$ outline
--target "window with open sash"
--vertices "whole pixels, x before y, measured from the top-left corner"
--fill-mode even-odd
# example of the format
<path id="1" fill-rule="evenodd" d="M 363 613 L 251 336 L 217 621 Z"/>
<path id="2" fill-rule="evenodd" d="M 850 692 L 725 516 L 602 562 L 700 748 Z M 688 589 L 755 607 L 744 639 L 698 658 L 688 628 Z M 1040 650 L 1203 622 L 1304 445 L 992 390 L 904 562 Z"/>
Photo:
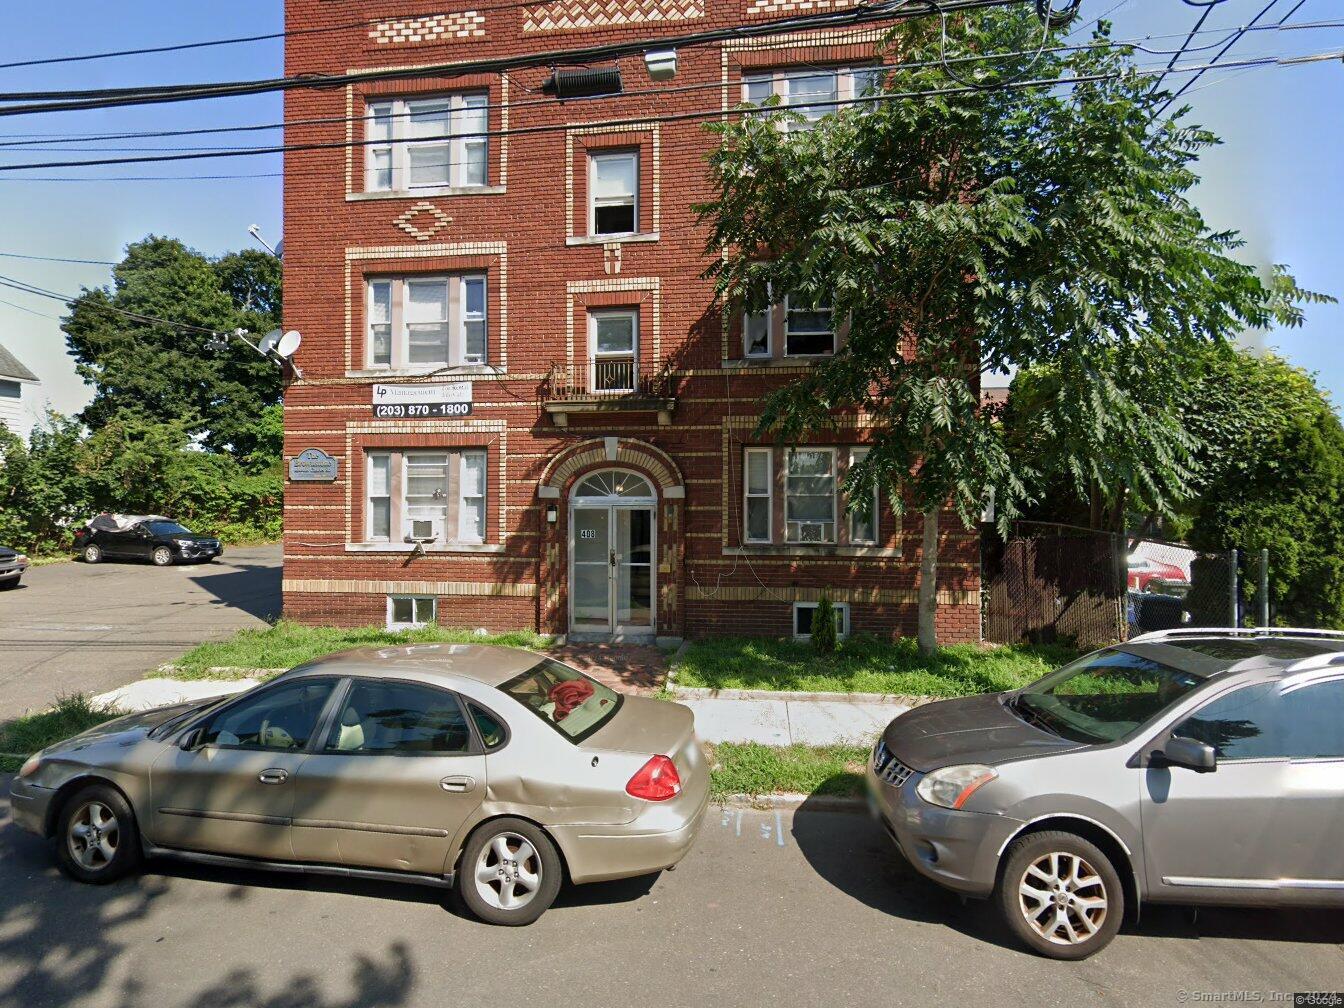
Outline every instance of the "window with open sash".
<path id="1" fill-rule="evenodd" d="M 477 365 L 486 363 L 488 352 L 487 282 L 484 274 L 371 279 L 367 281 L 367 364 L 371 367 L 408 368 Z"/>
<path id="2" fill-rule="evenodd" d="M 466 92 L 423 99 L 381 101 L 368 104 L 366 123 L 366 191 L 410 191 L 441 188 L 486 186 L 488 173 L 488 97 L 486 92 Z"/>
<path id="3" fill-rule="evenodd" d="M 639 231 L 638 198 L 639 154 L 633 151 L 609 153 L 594 153 L 589 156 L 590 235 L 612 235 L 631 234 Z"/>
<path id="4" fill-rule="evenodd" d="M 445 451 L 377 451 L 368 453 L 366 539 L 371 542 L 403 542 L 430 545 L 484 542 L 486 529 L 487 454 L 482 448 Z"/>

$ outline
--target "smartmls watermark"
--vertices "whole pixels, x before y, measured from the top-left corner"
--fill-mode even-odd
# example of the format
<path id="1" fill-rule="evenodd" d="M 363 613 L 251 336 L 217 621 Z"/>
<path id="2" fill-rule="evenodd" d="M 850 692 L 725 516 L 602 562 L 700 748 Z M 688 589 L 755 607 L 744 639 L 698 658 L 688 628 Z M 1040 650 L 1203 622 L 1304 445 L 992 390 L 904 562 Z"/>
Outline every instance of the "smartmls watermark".
<path id="1" fill-rule="evenodd" d="M 1182 1004 L 1268 1004 L 1302 1006 L 1306 1008 L 1344 1008 L 1344 992 L 1299 992 L 1248 990 L 1194 990 L 1182 989 L 1177 992 L 1177 1001 Z"/>

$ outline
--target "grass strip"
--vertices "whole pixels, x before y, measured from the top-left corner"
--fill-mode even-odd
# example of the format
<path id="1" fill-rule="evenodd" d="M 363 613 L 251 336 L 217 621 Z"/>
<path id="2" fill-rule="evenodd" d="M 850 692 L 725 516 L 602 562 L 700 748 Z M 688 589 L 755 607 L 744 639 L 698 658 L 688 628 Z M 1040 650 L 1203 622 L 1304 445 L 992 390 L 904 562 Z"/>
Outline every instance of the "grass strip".
<path id="1" fill-rule="evenodd" d="M 61 696 L 50 710 L 22 716 L 0 725 L 0 754 L 0 771 L 12 772 L 17 771 L 26 757 L 30 754 L 126 713 L 115 708 L 98 704 L 84 693 Z"/>
<path id="2" fill-rule="evenodd" d="M 814 747 L 800 745 L 774 747 L 753 743 L 720 743 L 706 747 L 711 757 L 711 799 L 721 801 L 733 795 L 762 796 L 781 793 L 796 793 L 844 797 L 857 797 L 863 794 L 863 776 L 870 749 L 865 746 L 841 745 Z"/>
<path id="3" fill-rule="evenodd" d="M 810 644 L 784 639 L 754 638 L 724 638 L 692 642 L 684 649 L 671 670 L 677 686 L 723 689 L 890 694 L 949 697 L 1017 688 L 1072 660 L 1078 653 L 1066 647 L 953 645 L 940 648 L 933 657 L 921 654 L 914 639 L 883 640 L 871 636 L 846 639 L 832 655 L 819 655 Z"/>
<path id="4" fill-rule="evenodd" d="M 287 669 L 307 661 L 352 648 L 437 643 L 489 644 L 538 650 L 544 650 L 552 644 L 551 638 L 526 631 L 481 635 L 469 629 L 450 629 L 433 626 L 409 630 L 389 630 L 382 627 L 342 628 L 309 626 L 282 620 L 269 627 L 242 630 L 227 638 L 198 645 L 173 663 L 174 669 L 150 675 L 183 679 L 238 679 L 238 673 L 212 671 L 216 669 Z"/>

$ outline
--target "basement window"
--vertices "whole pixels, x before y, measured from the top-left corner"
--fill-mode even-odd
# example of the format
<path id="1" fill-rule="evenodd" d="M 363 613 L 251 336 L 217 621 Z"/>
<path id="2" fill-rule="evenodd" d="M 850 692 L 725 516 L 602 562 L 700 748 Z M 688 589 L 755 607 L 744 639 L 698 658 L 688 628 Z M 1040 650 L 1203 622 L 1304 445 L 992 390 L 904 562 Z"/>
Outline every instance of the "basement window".
<path id="1" fill-rule="evenodd" d="M 410 596 L 394 595 L 387 598 L 387 628 L 394 630 L 420 628 L 435 623 L 437 618 L 436 607 L 437 599 L 433 596 Z"/>
<path id="2" fill-rule="evenodd" d="M 818 605 L 814 602 L 794 602 L 793 607 L 793 618 L 794 638 L 801 641 L 811 640 L 813 621 Z M 850 631 L 850 612 L 848 603 L 834 601 L 833 606 L 836 623 L 837 637 L 846 638 Z"/>

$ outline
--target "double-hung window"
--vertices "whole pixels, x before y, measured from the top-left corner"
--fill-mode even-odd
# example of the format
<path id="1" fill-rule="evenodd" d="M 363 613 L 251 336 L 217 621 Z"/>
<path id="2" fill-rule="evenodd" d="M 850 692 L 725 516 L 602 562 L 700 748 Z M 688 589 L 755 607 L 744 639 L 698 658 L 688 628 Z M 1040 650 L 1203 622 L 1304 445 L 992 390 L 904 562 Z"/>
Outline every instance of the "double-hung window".
<path id="1" fill-rule="evenodd" d="M 823 356 L 835 353 L 835 330 L 831 298 L 827 295 L 818 304 L 810 304 L 805 300 L 791 295 L 785 298 L 785 355 L 790 356 Z"/>
<path id="2" fill-rule="evenodd" d="M 770 358 L 773 354 L 773 343 L 771 331 L 773 311 L 769 303 L 761 311 L 743 313 L 743 353 L 746 358 Z"/>
<path id="3" fill-rule="evenodd" d="M 762 105 L 772 97 L 778 97 L 778 107 L 796 112 L 802 117 L 801 121 L 787 121 L 782 127 L 790 131 L 806 131 L 823 117 L 853 104 L 855 99 L 875 93 L 881 84 L 883 69 L 874 67 L 823 69 L 812 68 L 786 68 L 743 75 L 742 101 L 749 104 Z M 854 107 L 867 108 L 870 103 L 861 103 Z"/>
<path id="4" fill-rule="evenodd" d="M 367 282 L 367 362 L 369 367 L 424 368 L 485 364 L 488 354 L 487 281 L 483 274 L 371 279 Z"/>
<path id="5" fill-rule="evenodd" d="M 834 543 L 836 539 L 836 454 L 834 448 L 791 448 L 786 451 L 785 500 L 786 537 L 790 543 Z"/>
<path id="6" fill-rule="evenodd" d="M 423 189 L 486 186 L 488 170 L 487 93 L 471 92 L 413 100 L 393 100 L 369 103 L 366 124 L 366 191 L 413 191 Z"/>
<path id="7" fill-rule="evenodd" d="M 589 378 L 591 391 L 595 393 L 622 393 L 634 391 L 638 369 L 638 312 L 634 310 L 612 310 L 590 312 L 590 334 L 591 358 Z"/>
<path id="8" fill-rule="evenodd" d="M 877 543 L 878 537 L 878 490 L 875 480 L 870 487 L 866 487 L 859 493 L 851 496 L 848 505 L 849 539 L 850 543 L 856 545 Z M 855 447 L 850 450 L 849 465 L 851 469 L 862 461 L 868 453 L 868 448 Z"/>
<path id="9" fill-rule="evenodd" d="M 633 151 L 594 153 L 589 155 L 590 235 L 610 235 L 632 234 L 639 230 L 638 186 L 639 170 L 639 154 Z"/>
<path id="10" fill-rule="evenodd" d="M 747 448 L 744 453 L 744 513 L 745 519 L 744 540 L 750 543 L 769 543 L 772 539 L 773 476 L 773 448 Z"/>
<path id="11" fill-rule="evenodd" d="M 440 451 L 376 451 L 367 453 L 368 476 L 366 539 L 371 542 L 410 542 L 427 544 L 482 543 L 486 534 L 487 455 L 481 448 Z"/>

